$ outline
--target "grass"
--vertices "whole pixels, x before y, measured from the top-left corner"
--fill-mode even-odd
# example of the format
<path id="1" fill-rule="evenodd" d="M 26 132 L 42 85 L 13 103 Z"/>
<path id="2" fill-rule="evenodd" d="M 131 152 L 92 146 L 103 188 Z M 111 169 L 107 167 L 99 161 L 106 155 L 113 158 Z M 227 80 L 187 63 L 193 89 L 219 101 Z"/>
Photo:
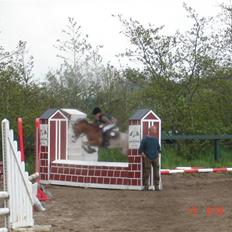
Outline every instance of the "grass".
<path id="1" fill-rule="evenodd" d="M 161 164 L 163 169 L 169 169 L 179 167 L 202 167 L 206 168 L 223 167 L 232 167 L 232 150 L 231 148 L 220 146 L 220 161 L 214 161 L 214 155 L 213 151 L 203 152 L 205 153 L 198 154 L 197 158 L 194 158 L 189 160 L 177 154 L 175 147 L 163 145 L 162 148 Z M 99 152 L 99 157 L 98 161 L 111 162 L 128 162 L 128 157 L 121 153 L 119 149 L 107 149 L 101 148 Z M 26 156 L 26 169 L 31 175 L 34 171 L 34 156 L 32 151 L 25 154 L 31 154 Z"/>
<path id="2" fill-rule="evenodd" d="M 101 148 L 99 152 L 99 156 L 98 161 L 113 162 L 128 162 L 127 156 L 121 153 L 119 149 L 107 149 Z"/>
<path id="3" fill-rule="evenodd" d="M 31 153 L 30 154 L 26 156 L 25 168 L 26 170 L 29 174 L 30 175 L 34 173 L 35 171 L 35 164 L 34 155 L 35 154 Z"/>
<path id="4" fill-rule="evenodd" d="M 193 167 L 206 167 L 204 168 L 211 167 L 211 168 L 218 167 L 232 167 L 232 150 L 228 148 L 221 146 L 220 153 L 220 158 L 219 162 L 214 160 L 214 155 L 213 151 L 205 152 L 203 152 L 200 154 L 195 158 L 188 160 L 185 158 L 177 154 L 176 149 L 172 147 L 168 146 L 162 146 L 162 158 L 161 163 L 163 168 L 169 169 L 183 166 L 184 167 L 190 166 Z M 120 152 L 119 150 L 115 149 L 101 149 L 99 155 L 99 161 L 114 162 L 128 162 L 127 157 Z"/>
<path id="5" fill-rule="evenodd" d="M 171 169 L 169 168 L 182 167 L 180 166 L 187 167 L 203 167 L 208 168 L 208 167 L 212 168 L 217 167 L 232 167 L 232 150 L 228 148 L 221 146 L 220 154 L 220 158 L 218 162 L 214 160 L 214 155 L 213 151 L 203 152 L 202 153 L 197 155 L 196 158 L 188 159 L 188 160 L 177 154 L 176 150 L 172 148 L 165 148 L 165 146 L 163 146 L 162 151 L 162 168 Z"/>

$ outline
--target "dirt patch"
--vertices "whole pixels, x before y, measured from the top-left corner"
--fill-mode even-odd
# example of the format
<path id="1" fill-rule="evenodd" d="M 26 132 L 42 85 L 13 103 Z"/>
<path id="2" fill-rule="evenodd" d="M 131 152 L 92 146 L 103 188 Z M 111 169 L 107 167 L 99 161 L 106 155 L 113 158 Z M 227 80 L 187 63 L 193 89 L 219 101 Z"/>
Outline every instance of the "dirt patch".
<path id="1" fill-rule="evenodd" d="M 158 192 L 150 191 L 103 190 L 99 189 L 90 189 L 56 186 L 49 186 L 48 188 L 55 198 L 45 204 L 47 212 L 35 212 L 35 222 L 38 224 L 52 224 L 53 231 L 60 232 L 73 231 L 77 232 L 108 231 L 142 231 L 140 232 L 151 231 L 167 232 L 171 231 L 178 232 L 186 231 L 197 232 L 201 231 L 208 232 L 227 232 L 231 231 L 232 223 L 232 174 L 211 174 L 181 174 L 166 176 L 162 178 L 164 187 L 163 191 Z"/>

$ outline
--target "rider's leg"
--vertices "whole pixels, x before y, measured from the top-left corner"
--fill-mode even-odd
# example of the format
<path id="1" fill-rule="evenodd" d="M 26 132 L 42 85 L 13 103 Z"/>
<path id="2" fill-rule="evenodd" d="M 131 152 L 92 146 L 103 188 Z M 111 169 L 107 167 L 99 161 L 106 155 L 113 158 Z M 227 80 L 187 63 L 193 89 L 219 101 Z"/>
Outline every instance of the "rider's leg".
<path id="1" fill-rule="evenodd" d="M 107 133 L 105 132 L 109 131 L 115 127 L 117 126 L 114 124 L 110 124 L 105 126 L 102 128 L 103 133 Z"/>
<path id="2" fill-rule="evenodd" d="M 116 126 L 114 123 L 112 124 L 107 125 L 102 128 L 102 140 L 103 138 L 102 145 L 104 147 L 108 147 L 110 144 L 109 139 L 110 135 L 109 135 L 112 129 L 116 127 Z"/>
<path id="3" fill-rule="evenodd" d="M 109 146 L 109 138 L 108 131 L 106 131 L 102 133 L 102 139 L 103 137 L 102 146 L 106 148 Z"/>

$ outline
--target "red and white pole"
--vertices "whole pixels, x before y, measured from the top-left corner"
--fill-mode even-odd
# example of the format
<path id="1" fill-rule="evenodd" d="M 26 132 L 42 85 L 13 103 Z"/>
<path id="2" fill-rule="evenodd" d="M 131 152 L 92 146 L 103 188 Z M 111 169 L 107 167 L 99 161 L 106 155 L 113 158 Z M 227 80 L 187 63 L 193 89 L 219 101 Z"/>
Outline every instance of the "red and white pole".
<path id="1" fill-rule="evenodd" d="M 167 175 L 181 173 L 223 173 L 232 172 L 232 168 L 225 168 L 227 167 L 219 168 L 188 168 L 184 167 L 182 168 L 178 167 L 177 169 L 161 169 L 161 174 L 163 175 Z"/>

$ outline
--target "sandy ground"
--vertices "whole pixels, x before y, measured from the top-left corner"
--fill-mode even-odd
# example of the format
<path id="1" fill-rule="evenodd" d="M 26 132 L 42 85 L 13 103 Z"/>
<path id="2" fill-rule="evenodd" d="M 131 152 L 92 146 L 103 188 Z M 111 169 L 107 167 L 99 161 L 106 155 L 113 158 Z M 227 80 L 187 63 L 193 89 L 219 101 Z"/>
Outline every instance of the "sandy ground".
<path id="1" fill-rule="evenodd" d="M 73 231 L 78 232 L 107 231 L 120 231 L 124 232 L 131 231 L 139 231 L 144 232 L 149 231 L 170 232 L 168 231 L 179 232 L 202 232 L 228 232 L 232 231 L 232 174 L 179 174 L 162 177 L 164 190 L 159 192 L 149 191 L 104 190 L 98 189 L 90 189 L 56 186 L 48 186 L 49 191 L 53 194 L 53 199 L 45 203 L 46 212 L 35 212 L 35 224 L 48 224 L 52 225 L 52 231 L 60 232 Z"/>

